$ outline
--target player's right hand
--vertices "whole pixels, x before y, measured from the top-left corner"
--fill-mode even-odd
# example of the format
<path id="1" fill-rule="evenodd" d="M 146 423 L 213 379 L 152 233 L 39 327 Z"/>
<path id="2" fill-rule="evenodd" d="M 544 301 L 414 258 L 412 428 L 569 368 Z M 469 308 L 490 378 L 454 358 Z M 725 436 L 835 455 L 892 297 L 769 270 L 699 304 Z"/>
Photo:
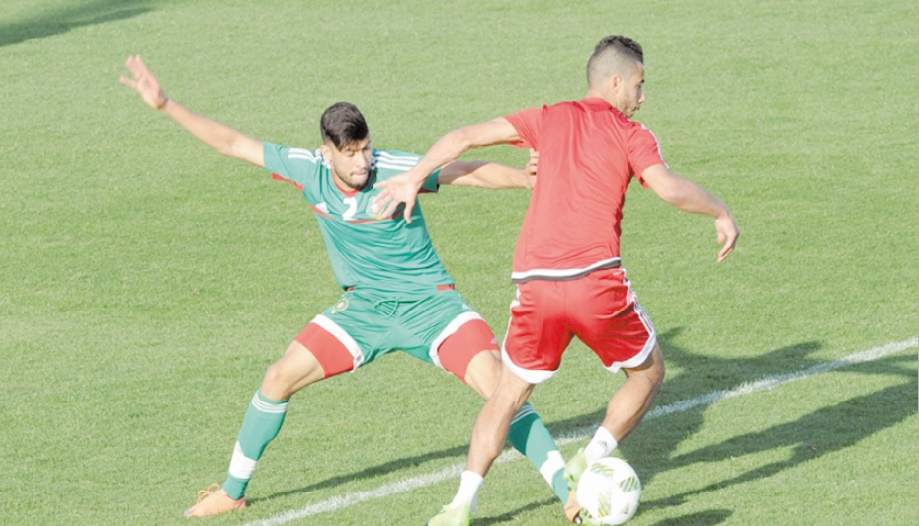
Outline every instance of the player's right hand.
<path id="1" fill-rule="evenodd" d="M 168 98 L 160 87 L 156 78 L 150 71 L 138 54 L 127 58 L 126 65 L 131 73 L 132 77 L 121 76 L 119 80 L 123 84 L 135 90 L 141 97 L 146 104 L 152 108 L 159 110 L 168 102 Z"/>
<path id="2" fill-rule="evenodd" d="M 411 172 L 406 172 L 374 184 L 374 188 L 381 191 L 373 199 L 373 212 L 378 219 L 391 216 L 402 202 L 406 205 L 402 214 L 407 223 L 411 223 L 411 216 L 421 184 L 417 184 L 411 176 Z"/>

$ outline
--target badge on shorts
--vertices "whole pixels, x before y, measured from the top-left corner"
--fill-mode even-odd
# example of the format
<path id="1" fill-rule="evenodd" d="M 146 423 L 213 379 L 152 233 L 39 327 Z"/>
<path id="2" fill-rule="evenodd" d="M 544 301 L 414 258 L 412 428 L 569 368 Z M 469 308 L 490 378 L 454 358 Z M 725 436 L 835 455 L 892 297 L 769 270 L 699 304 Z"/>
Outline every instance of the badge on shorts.
<path id="1" fill-rule="evenodd" d="M 340 301 L 332 308 L 332 313 L 336 313 L 344 311 L 348 308 L 349 304 L 348 300 L 344 299 Z"/>

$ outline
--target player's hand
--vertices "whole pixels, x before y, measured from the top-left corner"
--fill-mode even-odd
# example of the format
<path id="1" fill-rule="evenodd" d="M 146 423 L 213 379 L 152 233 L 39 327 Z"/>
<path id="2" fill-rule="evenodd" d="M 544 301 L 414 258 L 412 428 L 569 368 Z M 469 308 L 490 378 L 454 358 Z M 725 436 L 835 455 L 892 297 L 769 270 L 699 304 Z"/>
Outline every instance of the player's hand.
<path id="1" fill-rule="evenodd" d="M 373 199 L 372 207 L 374 214 L 378 219 L 391 216 L 396 210 L 400 204 L 404 203 L 403 217 L 407 223 L 411 223 L 411 214 L 414 207 L 421 184 L 415 182 L 411 176 L 411 172 L 406 172 L 374 184 L 374 188 L 382 190 Z"/>
<path id="2" fill-rule="evenodd" d="M 536 183 L 537 170 L 538 164 L 539 152 L 531 148 L 530 150 L 530 157 L 524 170 L 527 176 L 528 181 L 527 182 L 530 189 L 534 188 Z"/>
<path id="3" fill-rule="evenodd" d="M 158 81 L 138 55 L 129 56 L 125 64 L 131 73 L 131 77 L 121 76 L 119 80 L 123 84 L 135 90 L 147 105 L 158 110 L 164 106 L 168 100 L 167 97 L 160 87 Z"/>
<path id="4" fill-rule="evenodd" d="M 739 231 L 732 214 L 728 213 L 715 219 L 715 226 L 718 236 L 718 242 L 722 247 L 719 252 L 717 262 L 720 263 L 733 251 L 739 236 Z"/>

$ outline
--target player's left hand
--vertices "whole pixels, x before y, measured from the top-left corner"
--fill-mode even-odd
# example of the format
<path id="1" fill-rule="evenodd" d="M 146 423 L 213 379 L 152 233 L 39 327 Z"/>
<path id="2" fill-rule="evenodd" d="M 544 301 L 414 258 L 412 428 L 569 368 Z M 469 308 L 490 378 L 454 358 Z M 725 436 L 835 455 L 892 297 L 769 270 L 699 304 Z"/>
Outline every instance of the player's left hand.
<path id="1" fill-rule="evenodd" d="M 411 176 L 411 172 L 406 172 L 374 184 L 374 189 L 380 189 L 379 193 L 373 198 L 372 207 L 374 214 L 378 219 L 391 216 L 401 203 L 405 204 L 403 216 L 407 223 L 411 223 L 411 214 L 414 207 L 421 184 L 416 183 Z"/>
<path id="2" fill-rule="evenodd" d="M 539 154 L 537 150 L 530 148 L 530 157 L 524 170 L 527 176 L 527 183 L 529 188 L 531 189 L 535 188 L 537 173 Z"/>
<path id="3" fill-rule="evenodd" d="M 718 236 L 718 242 L 722 247 L 719 252 L 717 262 L 720 263 L 733 251 L 739 236 L 739 231 L 732 214 L 728 213 L 715 219 L 715 226 Z"/>

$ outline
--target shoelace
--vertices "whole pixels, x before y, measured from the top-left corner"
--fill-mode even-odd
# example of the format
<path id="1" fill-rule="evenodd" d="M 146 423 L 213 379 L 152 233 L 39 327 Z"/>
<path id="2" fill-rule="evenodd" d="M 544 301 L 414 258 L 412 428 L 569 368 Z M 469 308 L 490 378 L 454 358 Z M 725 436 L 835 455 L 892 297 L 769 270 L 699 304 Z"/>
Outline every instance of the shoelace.
<path id="1" fill-rule="evenodd" d="M 199 503 L 211 495 L 221 491 L 221 487 L 220 484 L 214 483 L 204 490 L 199 490 L 198 493 L 197 502 Z"/>

